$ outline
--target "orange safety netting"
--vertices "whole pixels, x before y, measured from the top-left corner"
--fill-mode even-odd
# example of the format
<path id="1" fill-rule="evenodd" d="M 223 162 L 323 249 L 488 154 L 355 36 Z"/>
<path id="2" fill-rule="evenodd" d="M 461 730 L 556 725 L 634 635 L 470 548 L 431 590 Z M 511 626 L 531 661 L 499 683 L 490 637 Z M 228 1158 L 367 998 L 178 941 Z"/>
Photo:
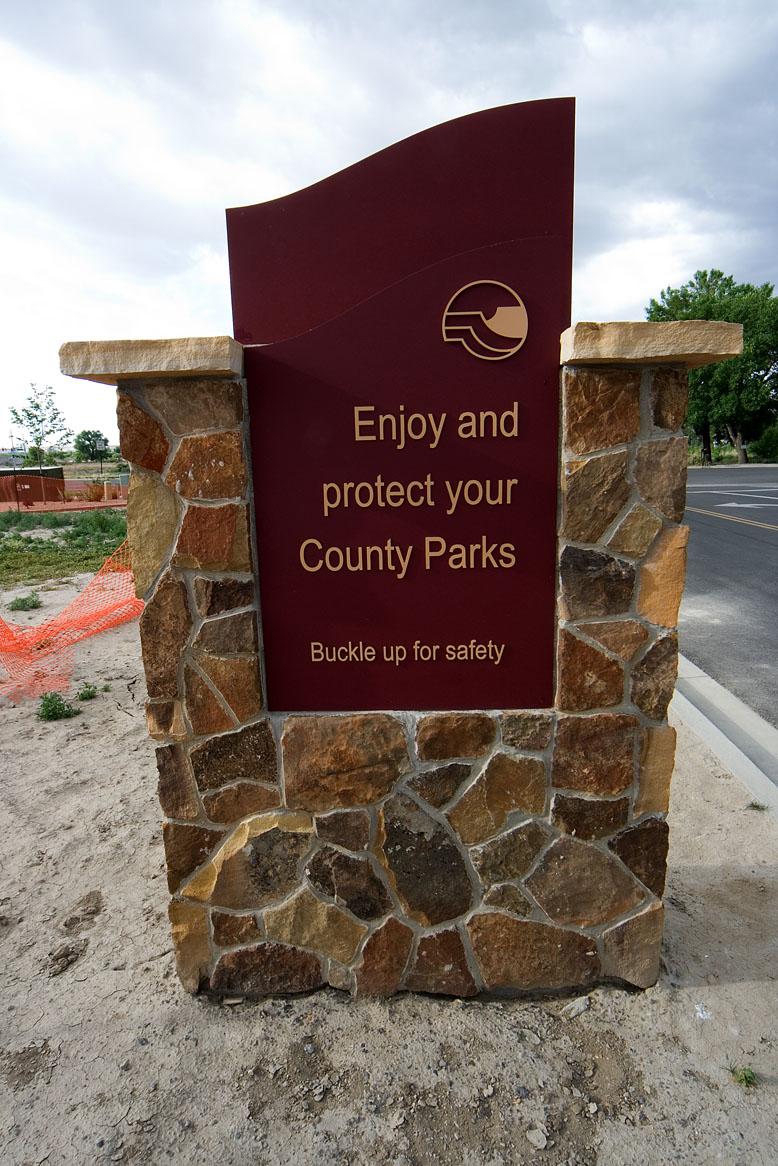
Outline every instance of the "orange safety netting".
<path id="1" fill-rule="evenodd" d="M 25 627 L 7 623 L 0 617 L 0 666 L 7 674 L 7 678 L 0 677 L 0 694 L 15 699 L 38 696 L 47 691 L 61 691 L 69 686 L 73 669 L 72 646 L 79 641 L 137 617 L 143 609 L 143 601 L 136 598 L 128 548 L 125 540 L 106 561 L 96 575 L 65 609 L 41 625 Z"/>

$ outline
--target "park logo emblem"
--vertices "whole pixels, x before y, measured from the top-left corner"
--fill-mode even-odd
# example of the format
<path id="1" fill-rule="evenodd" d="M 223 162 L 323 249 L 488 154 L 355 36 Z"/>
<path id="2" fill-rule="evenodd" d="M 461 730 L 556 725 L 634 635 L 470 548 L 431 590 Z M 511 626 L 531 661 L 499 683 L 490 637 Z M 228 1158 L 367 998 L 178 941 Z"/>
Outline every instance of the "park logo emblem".
<path id="1" fill-rule="evenodd" d="M 493 280 L 478 280 L 463 286 L 449 300 L 442 317 L 442 333 L 444 341 L 461 343 L 471 355 L 483 360 L 503 360 L 519 351 L 527 337 L 528 327 L 527 311 L 521 297 L 507 285 Z"/>

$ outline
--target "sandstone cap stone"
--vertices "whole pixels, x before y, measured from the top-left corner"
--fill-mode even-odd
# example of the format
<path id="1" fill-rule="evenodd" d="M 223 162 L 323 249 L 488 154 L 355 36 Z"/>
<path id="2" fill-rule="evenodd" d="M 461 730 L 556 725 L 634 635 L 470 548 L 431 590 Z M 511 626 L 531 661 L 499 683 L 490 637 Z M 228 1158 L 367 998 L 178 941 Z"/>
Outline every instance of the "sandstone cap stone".
<path id="1" fill-rule="evenodd" d="M 659 363 L 676 364 L 694 368 L 740 356 L 743 348 L 743 329 L 741 324 L 706 320 L 684 320 L 667 322 L 578 322 L 561 334 L 560 363 L 565 364 L 648 364 Z"/>
<path id="2" fill-rule="evenodd" d="M 166 339 L 113 340 L 97 341 L 74 341 L 63 344 L 59 350 L 60 368 L 63 375 L 115 386 L 119 381 L 171 376 L 192 377 L 205 375 L 241 376 L 243 369 L 243 350 L 241 345 L 229 336 Z"/>

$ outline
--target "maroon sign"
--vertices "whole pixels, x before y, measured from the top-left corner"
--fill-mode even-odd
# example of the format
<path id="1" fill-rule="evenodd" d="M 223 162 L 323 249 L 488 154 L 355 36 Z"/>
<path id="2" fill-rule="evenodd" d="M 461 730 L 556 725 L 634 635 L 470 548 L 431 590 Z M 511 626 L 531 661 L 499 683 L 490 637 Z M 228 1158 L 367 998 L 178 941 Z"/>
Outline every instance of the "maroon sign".
<path id="1" fill-rule="evenodd" d="M 235 334 L 246 348 L 262 616 L 269 707 L 276 711 L 546 707 L 553 703 L 559 336 L 569 323 L 574 101 L 556 100 L 505 107 L 461 118 L 412 137 L 308 189 L 273 202 L 227 212 Z"/>

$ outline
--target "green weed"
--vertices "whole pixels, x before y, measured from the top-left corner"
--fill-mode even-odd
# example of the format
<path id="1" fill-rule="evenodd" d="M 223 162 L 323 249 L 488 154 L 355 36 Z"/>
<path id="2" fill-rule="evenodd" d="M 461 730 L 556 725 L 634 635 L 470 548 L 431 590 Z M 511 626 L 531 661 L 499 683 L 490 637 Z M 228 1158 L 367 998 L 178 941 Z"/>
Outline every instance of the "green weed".
<path id="1" fill-rule="evenodd" d="M 47 692 L 41 696 L 37 713 L 38 718 L 45 721 L 51 721 L 70 718 L 80 714 L 82 710 L 75 707 L 65 700 L 58 692 Z"/>
<path id="2" fill-rule="evenodd" d="M 97 695 L 98 690 L 95 685 L 85 682 L 77 693 L 77 699 L 81 701 L 88 701 L 94 699 Z"/>
<path id="3" fill-rule="evenodd" d="M 754 1088 L 758 1083 L 759 1079 L 755 1071 L 749 1066 L 737 1066 L 732 1064 L 727 1067 L 734 1082 L 745 1088 Z"/>
<path id="4" fill-rule="evenodd" d="M 8 605 L 8 609 L 12 611 L 27 611 L 39 608 L 43 606 L 42 602 L 37 592 L 32 591 L 25 596 L 19 596 L 12 600 Z"/>
<path id="5" fill-rule="evenodd" d="M 754 800 L 748 803 L 747 808 L 751 810 L 763 812 L 767 810 L 768 808 L 766 804 Z"/>

